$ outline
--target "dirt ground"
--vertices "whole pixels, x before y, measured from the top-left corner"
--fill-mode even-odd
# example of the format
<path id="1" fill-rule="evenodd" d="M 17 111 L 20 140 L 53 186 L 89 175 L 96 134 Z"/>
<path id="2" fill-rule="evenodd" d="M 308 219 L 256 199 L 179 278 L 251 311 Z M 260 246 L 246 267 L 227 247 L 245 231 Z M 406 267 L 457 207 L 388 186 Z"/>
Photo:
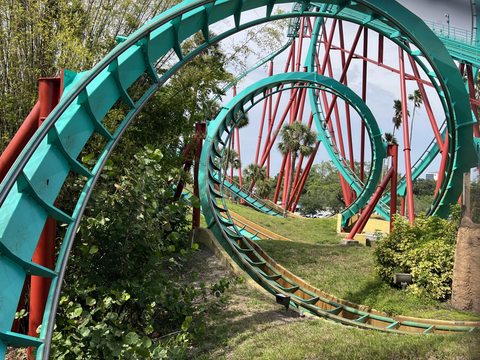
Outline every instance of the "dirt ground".
<path id="1" fill-rule="evenodd" d="M 27 360 L 27 349 L 25 348 L 13 348 L 9 347 L 8 346 L 6 355 L 5 360 Z"/>
<path id="2" fill-rule="evenodd" d="M 480 225 L 474 223 L 468 218 L 463 218 L 461 222 L 457 238 L 457 243 L 455 257 L 452 292 L 452 305 L 455 309 L 460 310 L 472 311 L 480 314 Z"/>

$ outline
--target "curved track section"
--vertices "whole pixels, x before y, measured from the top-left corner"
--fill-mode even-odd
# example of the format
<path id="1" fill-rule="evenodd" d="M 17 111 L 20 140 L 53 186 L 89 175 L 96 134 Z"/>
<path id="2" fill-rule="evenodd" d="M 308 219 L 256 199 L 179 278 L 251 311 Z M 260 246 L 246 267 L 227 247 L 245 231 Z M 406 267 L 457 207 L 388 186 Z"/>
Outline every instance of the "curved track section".
<path id="1" fill-rule="evenodd" d="M 363 101 L 347 87 L 334 80 L 317 74 L 305 73 L 291 73 L 273 76 L 249 87 L 236 96 L 222 111 L 215 121 L 210 123 L 201 158 L 200 169 L 200 195 L 205 218 L 210 229 L 226 251 L 245 272 L 272 294 L 282 294 L 290 297 L 290 303 L 297 308 L 347 325 L 388 332 L 405 333 L 423 333 L 461 331 L 473 331 L 479 324 L 473 322 L 467 326 L 450 323 L 439 324 L 435 322 L 403 320 L 360 310 L 347 304 L 327 298 L 324 294 L 309 286 L 289 272 L 279 268 L 257 245 L 245 239 L 228 210 L 222 192 L 216 191 L 215 184 L 219 184 L 218 177 L 221 167 L 217 166 L 223 155 L 218 146 L 225 146 L 231 133 L 228 124 L 240 121 L 233 116 L 240 111 L 245 112 L 245 108 L 263 99 L 262 94 L 268 93 L 267 90 L 289 84 L 305 84 L 311 87 L 316 86 L 324 91 L 329 87 L 329 91 L 346 99 L 353 108 L 361 111 L 374 144 L 377 136 L 373 136 L 376 122 Z M 383 143 L 378 138 L 379 145 L 383 150 Z"/>
<path id="2" fill-rule="evenodd" d="M 274 5 L 288 2 L 283 0 L 186 0 L 155 18 L 122 42 L 89 72 L 71 75 L 63 98 L 28 144 L 0 187 L 0 277 L 1 281 L 0 300 L 0 357 L 5 356 L 7 346 L 39 346 L 38 359 L 48 358 L 56 310 L 69 253 L 87 201 L 106 161 L 125 130 L 147 101 L 179 68 L 210 45 L 244 29 L 272 20 L 302 16 L 322 17 L 336 17 L 362 24 L 367 27 L 385 24 L 396 30 L 385 35 L 401 44 L 405 37 L 420 50 L 403 49 L 417 59 L 422 56 L 431 68 L 431 78 L 443 99 L 450 139 L 446 175 L 434 203 L 434 212 L 445 216 L 449 204 L 457 200 L 461 189 L 458 185 L 461 181 L 463 172 L 473 166 L 473 143 L 471 114 L 467 96 L 462 79 L 445 47 L 423 22 L 396 2 L 382 0 L 328 1 L 335 6 L 330 14 L 308 10 L 312 2 L 302 1 L 300 13 L 294 12 L 272 15 Z M 27 273 L 50 278 L 52 282 L 42 328 L 38 339 L 10 332 L 24 280 Z M 48 216 L 69 225 L 53 272 L 35 264 L 31 260 L 45 222 Z M 70 172 L 81 174 L 88 179 L 72 214 L 67 214 L 54 206 L 54 202 Z M 95 166 L 87 171 L 76 159 L 94 131 L 108 140 Z M 118 99 L 132 109 L 114 131 L 110 133 L 101 122 Z M 143 74 L 148 75 L 154 84 L 134 103 L 127 90 Z M 181 43 L 199 30 L 203 32 L 206 43 L 187 55 L 182 54 Z M 161 77 L 155 72 L 154 63 L 170 51 L 174 51 L 179 60 Z M 234 26 L 214 38 L 209 37 L 209 25 L 231 16 L 234 20 Z M 242 22 L 242 13 L 258 8 L 259 18 L 249 22 Z M 263 284 L 269 285 L 273 278 L 259 277 L 259 271 L 248 270 L 252 277 Z M 252 254 L 254 250 L 239 248 L 234 255 L 243 261 Z M 342 13 L 346 8 L 367 16 L 362 20 L 354 19 Z M 212 206 L 209 210 L 210 222 L 217 205 L 204 200 L 205 205 Z M 302 305 L 316 313 L 316 308 L 303 301 Z M 228 235 L 239 241 L 244 238 L 233 232 Z M 227 232 L 218 230 L 220 235 L 227 236 Z"/>

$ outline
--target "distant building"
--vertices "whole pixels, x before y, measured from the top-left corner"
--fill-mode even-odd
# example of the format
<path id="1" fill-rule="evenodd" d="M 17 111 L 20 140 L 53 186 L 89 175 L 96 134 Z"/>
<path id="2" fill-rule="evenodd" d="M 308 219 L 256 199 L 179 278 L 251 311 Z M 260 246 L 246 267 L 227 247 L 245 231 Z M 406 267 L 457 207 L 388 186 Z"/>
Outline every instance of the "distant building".
<path id="1" fill-rule="evenodd" d="M 432 180 L 437 181 L 438 179 L 438 172 L 432 172 L 430 173 L 426 173 L 426 180 Z"/>

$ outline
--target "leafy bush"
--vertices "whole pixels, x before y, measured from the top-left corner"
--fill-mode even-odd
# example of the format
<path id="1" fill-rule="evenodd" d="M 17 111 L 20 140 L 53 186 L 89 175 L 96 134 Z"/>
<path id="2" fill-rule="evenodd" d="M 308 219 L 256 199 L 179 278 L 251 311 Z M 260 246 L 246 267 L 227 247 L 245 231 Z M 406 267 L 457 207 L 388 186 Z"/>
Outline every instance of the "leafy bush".
<path id="1" fill-rule="evenodd" d="M 460 210 L 459 205 L 452 207 L 451 221 L 445 220 L 436 216 L 428 217 L 421 213 L 412 226 L 398 215 L 394 221 L 394 231 L 386 237 L 380 240 L 378 246 L 374 251 L 375 269 L 383 280 L 389 283 L 393 282 L 393 273 L 403 272 L 412 274 L 413 284 L 407 288 L 408 292 L 419 297 L 442 300 L 450 297 L 451 293 L 455 248 L 460 216 Z"/>
<path id="2" fill-rule="evenodd" d="M 127 164 L 122 164 L 122 174 L 118 174 L 112 163 L 108 163 L 107 172 L 89 202 L 70 257 L 68 270 L 58 311 L 51 355 L 57 359 L 145 359 L 174 358 L 184 356 L 192 332 L 205 332 L 205 324 L 198 324 L 193 330 L 191 325 L 194 315 L 204 309 L 207 296 L 225 301 L 224 292 L 230 285 L 230 281 L 223 279 L 209 288 L 202 283 L 199 290 L 190 285 L 181 271 L 185 263 L 195 250 L 188 247 L 190 224 L 186 218 L 189 204 L 185 201 L 172 202 L 172 191 L 167 188 L 166 181 L 171 174 L 160 167 L 161 152 L 148 146 L 144 152 L 139 153 Z M 198 199 L 194 198 L 192 202 L 199 207 Z"/>

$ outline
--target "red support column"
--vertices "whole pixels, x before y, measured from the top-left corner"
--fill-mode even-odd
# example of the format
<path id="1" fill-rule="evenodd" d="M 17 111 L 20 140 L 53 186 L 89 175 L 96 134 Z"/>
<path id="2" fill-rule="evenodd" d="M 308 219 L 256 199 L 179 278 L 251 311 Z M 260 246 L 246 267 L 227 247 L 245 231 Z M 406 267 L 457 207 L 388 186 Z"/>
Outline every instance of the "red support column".
<path id="1" fill-rule="evenodd" d="M 297 194 L 294 201 L 293 202 L 291 211 L 294 211 L 298 202 L 304 187 L 307 179 L 315 157 L 319 147 L 320 143 L 318 140 L 313 151 L 306 165 L 299 181 L 292 192 L 293 194 L 297 193 Z M 292 202 L 293 196 L 292 194 L 292 199 L 290 199 L 290 202 Z"/>
<path id="2" fill-rule="evenodd" d="M 276 188 L 273 201 L 276 205 L 277 202 L 280 189 L 282 182 L 283 174 L 285 165 L 286 157 L 284 157 L 282 163 L 280 170 Z"/>
<path id="3" fill-rule="evenodd" d="M 339 81 L 342 84 L 346 76 L 347 71 L 350 65 L 352 59 L 361 34 L 363 29 L 363 27 L 359 27 L 359 28 L 356 35 L 352 45 L 352 48 L 347 59 L 340 78 Z M 336 102 L 337 96 L 333 96 L 332 103 L 328 113 L 327 113 L 326 117 L 327 121 L 330 118 L 332 110 L 333 110 L 333 106 Z"/>
<path id="4" fill-rule="evenodd" d="M 262 114 L 262 118 L 259 133 L 257 147 L 255 158 L 255 163 L 258 163 L 258 159 L 261 146 L 261 142 L 264 125 L 264 122 L 266 114 L 267 104 L 270 103 L 271 105 L 271 95 L 264 100 L 264 105 Z M 274 61 L 270 62 L 269 73 L 269 77 L 273 75 L 273 62 Z M 266 95 L 267 95 L 271 92 L 268 89 Z"/>
<path id="5" fill-rule="evenodd" d="M 331 46 L 333 40 L 335 28 L 336 27 L 337 19 L 333 19 L 333 20 L 329 36 L 329 38 L 325 45 L 326 52 L 324 58 L 320 71 L 321 74 L 324 75 L 325 70 L 327 62 L 329 59 L 330 52 Z M 323 32 L 325 40 L 326 42 L 326 33 L 324 30 Z"/>
<path id="6" fill-rule="evenodd" d="M 287 198 L 288 194 L 288 188 L 290 184 L 291 171 L 290 170 L 292 165 L 291 162 L 291 152 L 289 151 L 288 153 L 284 155 L 286 159 L 285 170 L 284 169 L 285 178 L 282 196 L 282 207 L 286 208 L 288 200 Z"/>
<path id="7" fill-rule="evenodd" d="M 38 123 L 40 115 L 40 102 L 38 101 L 18 130 L 14 137 L 0 156 L 0 184 L 16 160 L 30 139 L 35 133 L 38 128 Z"/>
<path id="8" fill-rule="evenodd" d="M 404 60 L 403 49 L 400 47 L 398 48 L 399 56 L 400 79 L 401 93 L 402 109 L 403 125 L 404 147 L 405 159 L 407 190 L 408 214 L 409 222 L 413 225 L 414 219 L 413 189 L 411 166 L 410 149 L 408 126 L 408 118 L 407 99 L 405 77 Z"/>
<path id="9" fill-rule="evenodd" d="M 390 231 L 393 232 L 393 227 L 394 215 L 396 214 L 397 200 L 397 185 L 398 163 L 398 144 L 388 144 L 387 155 L 392 157 L 392 164 L 393 172 L 391 178 L 391 189 L 390 194 L 391 192 L 390 209 Z"/>
<path id="10" fill-rule="evenodd" d="M 38 276 L 31 276 L 30 301 L 29 324 L 29 336 L 37 337 L 37 329 L 42 323 L 44 313 L 50 287 L 51 279 Z M 32 262 L 43 266 L 52 270 L 55 268 L 56 224 L 56 220 L 48 217 L 43 229 L 32 259 Z M 39 101 L 40 105 L 38 123 L 39 128 L 58 103 L 61 95 L 61 80 L 58 78 L 39 78 Z M 30 357 L 33 347 L 28 347 L 28 357 Z"/>
<path id="11" fill-rule="evenodd" d="M 423 84 L 417 79 L 417 84 L 420 92 L 422 96 L 423 103 L 425 108 L 436 139 L 441 153 L 443 150 L 443 141 L 435 119 L 428 97 Z M 409 54 L 409 58 L 412 69 L 416 78 L 420 78 L 420 74 L 418 70 L 417 65 L 413 58 Z"/>
<path id="12" fill-rule="evenodd" d="M 469 64 L 466 67 L 467 72 L 467 76 L 469 91 L 470 99 L 476 99 L 475 96 L 475 90 L 474 88 L 475 80 L 473 79 L 472 68 Z M 480 137 L 480 132 L 478 122 L 478 116 L 477 105 L 471 103 L 471 108 L 474 114 L 476 121 L 477 122 L 473 125 L 474 135 L 477 139 L 478 138 Z"/>
<path id="13" fill-rule="evenodd" d="M 199 189 L 198 175 L 199 171 L 199 166 L 202 149 L 203 144 L 203 140 L 206 135 L 206 123 L 198 123 L 195 125 L 196 129 L 196 134 L 198 134 L 197 139 L 197 144 L 195 150 L 194 173 L 194 195 L 200 198 Z M 193 207 L 193 228 L 196 228 L 200 226 L 200 208 Z"/>
<path id="14" fill-rule="evenodd" d="M 293 91 L 294 92 L 290 98 L 286 108 L 271 140 L 266 146 L 259 164 L 261 166 L 263 166 L 266 160 L 267 156 L 272 148 L 277 136 L 290 109 L 290 107 L 294 100 L 297 92 L 298 88 Z"/>
<path id="15" fill-rule="evenodd" d="M 435 193 L 436 196 L 437 194 L 439 189 L 445 173 L 446 164 L 448 159 L 449 135 L 448 129 L 446 132 L 444 146 L 444 150 L 442 153 L 442 157 L 439 171 Z"/>
<path id="16" fill-rule="evenodd" d="M 365 125 L 362 121 L 361 126 L 361 139 L 360 170 L 360 179 L 363 183 L 364 179 L 365 155 Z M 367 62 L 365 59 L 363 60 L 362 79 L 362 99 L 366 104 L 367 86 Z M 368 30 L 366 27 L 364 30 L 364 34 L 363 55 L 366 59 L 368 54 Z"/>
<path id="17" fill-rule="evenodd" d="M 353 240 L 355 235 L 363 229 L 366 223 L 371 215 L 381 196 L 384 190 L 394 171 L 393 166 L 387 174 L 378 187 L 376 191 L 360 217 L 357 221 L 349 234 L 347 235 L 346 240 Z"/>
<path id="18" fill-rule="evenodd" d="M 271 133 L 273 129 L 274 124 L 279 106 L 281 98 L 283 92 L 281 90 L 278 94 L 273 114 L 271 123 L 270 122 L 267 135 L 267 139 L 271 139 Z M 292 42 L 292 44 L 290 48 L 290 51 L 284 71 L 284 73 L 286 73 L 290 64 L 294 56 L 294 42 Z M 267 148 L 269 147 L 270 141 L 266 141 L 264 147 L 262 154 L 262 158 L 264 157 L 267 152 Z M 283 85 L 281 85 L 279 90 L 283 89 Z M 268 153 L 270 150 L 269 148 Z M 288 110 L 288 105 L 287 108 Z M 275 140 L 274 138 L 273 141 Z"/>
<path id="19" fill-rule="evenodd" d="M 384 37 L 379 32 L 378 47 L 378 62 L 379 64 L 383 64 L 383 57 L 384 41 Z"/>

